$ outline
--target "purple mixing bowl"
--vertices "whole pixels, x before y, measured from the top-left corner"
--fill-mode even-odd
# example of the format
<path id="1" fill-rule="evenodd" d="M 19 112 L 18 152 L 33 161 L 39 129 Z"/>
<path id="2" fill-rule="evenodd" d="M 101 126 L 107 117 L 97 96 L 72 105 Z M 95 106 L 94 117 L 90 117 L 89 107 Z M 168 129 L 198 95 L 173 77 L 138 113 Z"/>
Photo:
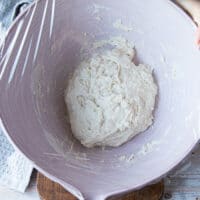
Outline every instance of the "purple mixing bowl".
<path id="1" fill-rule="evenodd" d="M 195 27 L 187 16 L 170 1 L 150 0 L 127 0 L 126 2 L 119 0 L 86 0 L 82 1 L 74 0 L 40 0 L 21 14 L 10 29 L 1 50 L 0 71 L 0 109 L 1 125 L 15 146 L 29 158 L 37 169 L 53 180 L 61 184 L 80 199 L 97 199 L 102 200 L 109 196 L 137 189 L 161 177 L 180 162 L 192 149 L 199 140 L 200 94 L 199 88 L 200 82 L 200 54 L 193 42 Z M 119 148 L 100 148 L 86 149 L 72 137 L 69 124 L 66 115 L 66 110 L 64 100 L 64 91 L 68 77 L 81 60 L 81 49 L 84 45 L 89 51 L 92 42 L 118 35 L 121 35 L 136 45 L 137 53 L 137 60 L 154 68 L 155 77 L 159 87 L 159 94 L 155 116 L 155 122 L 150 128 Z M 128 32 L 114 28 L 112 23 L 119 19 L 126 25 L 132 25 L 133 30 Z"/>

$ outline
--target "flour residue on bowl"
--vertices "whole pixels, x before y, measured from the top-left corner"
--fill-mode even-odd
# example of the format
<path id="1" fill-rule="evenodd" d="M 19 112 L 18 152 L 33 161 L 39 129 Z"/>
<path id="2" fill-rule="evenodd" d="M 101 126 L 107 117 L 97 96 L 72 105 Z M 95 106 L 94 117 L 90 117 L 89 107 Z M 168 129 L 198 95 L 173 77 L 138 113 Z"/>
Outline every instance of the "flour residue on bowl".
<path id="1" fill-rule="evenodd" d="M 92 7 L 93 7 L 93 14 L 97 14 L 98 13 L 102 10 L 107 10 L 107 11 L 111 8 L 98 4 L 94 3 Z"/>
<path id="2" fill-rule="evenodd" d="M 93 18 L 97 20 L 97 21 L 101 21 L 102 20 L 102 16 L 99 14 L 103 11 L 109 11 L 110 9 L 111 8 L 98 4 L 94 3 L 93 5 L 89 7 L 89 9 L 91 13 L 93 16 Z"/>
<path id="3" fill-rule="evenodd" d="M 161 143 L 162 142 L 158 140 L 154 140 L 149 142 L 148 142 L 140 147 L 136 152 L 132 153 L 125 154 L 121 155 L 116 155 L 116 158 L 117 156 L 119 162 L 128 164 L 128 165 L 133 164 L 139 159 L 143 158 L 142 157 L 147 155 L 152 152 L 156 150 L 160 150 L 158 148 Z"/>
<path id="4" fill-rule="evenodd" d="M 113 23 L 113 27 L 120 30 L 124 31 L 129 32 L 133 30 L 133 27 L 130 25 L 125 25 L 122 21 L 122 19 L 118 19 L 114 22 Z"/>

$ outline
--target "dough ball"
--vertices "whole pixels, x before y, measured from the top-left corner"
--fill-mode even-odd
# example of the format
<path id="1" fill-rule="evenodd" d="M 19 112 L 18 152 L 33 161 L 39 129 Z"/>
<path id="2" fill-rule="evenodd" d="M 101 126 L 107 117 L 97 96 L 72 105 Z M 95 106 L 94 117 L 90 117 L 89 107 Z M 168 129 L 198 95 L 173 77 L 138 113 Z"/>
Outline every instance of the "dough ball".
<path id="1" fill-rule="evenodd" d="M 104 146 L 108 146 L 117 147 L 128 141 L 139 133 L 147 129 L 152 123 L 153 117 L 152 113 L 154 109 L 155 99 L 157 92 L 157 87 L 153 78 L 151 69 L 143 65 L 136 66 L 133 62 L 134 50 L 128 42 L 120 43 L 118 42 L 115 47 L 102 53 L 93 55 L 88 59 L 84 61 L 78 66 L 68 84 L 65 94 L 65 100 L 70 118 L 71 128 L 74 135 L 85 147 Z"/>

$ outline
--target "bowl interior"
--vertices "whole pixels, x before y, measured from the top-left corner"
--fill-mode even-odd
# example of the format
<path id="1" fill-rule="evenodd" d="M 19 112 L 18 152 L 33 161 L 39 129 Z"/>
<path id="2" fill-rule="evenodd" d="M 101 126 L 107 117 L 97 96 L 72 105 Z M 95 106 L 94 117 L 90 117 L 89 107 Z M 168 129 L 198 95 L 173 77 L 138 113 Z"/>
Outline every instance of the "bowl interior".
<path id="1" fill-rule="evenodd" d="M 47 1 L 41 0 L 29 8 L 15 23 L 10 30 L 2 50 L 0 72 L 0 111 L 2 124 L 15 145 L 40 169 L 52 175 L 52 177 L 66 185 L 68 189 L 74 190 L 73 186 L 87 196 L 98 195 L 104 196 L 140 187 L 164 174 L 172 168 L 189 153 L 199 139 L 199 105 L 200 93 L 198 89 L 200 82 L 199 74 L 200 70 L 200 54 L 193 43 L 194 29 L 189 19 L 178 9 L 167 1 L 152 0 L 146 1 L 129 0 L 125 2 L 118 0 L 88 0 L 82 1 L 66 0 Z M 84 56 L 83 52 L 91 53 L 93 42 L 108 38 L 121 35 L 135 45 L 137 52 L 137 62 L 147 64 L 153 68 L 155 77 L 159 87 L 159 93 L 156 107 L 154 124 L 150 128 L 119 148 L 97 148 L 89 149 L 85 148 L 72 136 L 64 102 L 64 92 L 69 76 Z M 133 27 L 131 32 L 116 28 L 112 25 L 119 19 L 123 25 Z"/>

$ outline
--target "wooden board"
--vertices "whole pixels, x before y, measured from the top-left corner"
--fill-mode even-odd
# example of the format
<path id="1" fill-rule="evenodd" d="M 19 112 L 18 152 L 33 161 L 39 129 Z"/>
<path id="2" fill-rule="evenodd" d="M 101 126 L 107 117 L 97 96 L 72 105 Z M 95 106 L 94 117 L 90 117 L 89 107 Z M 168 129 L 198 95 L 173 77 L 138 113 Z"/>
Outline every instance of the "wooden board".
<path id="1" fill-rule="evenodd" d="M 59 184 L 55 183 L 47 178 L 48 177 L 43 176 L 42 174 L 38 172 L 37 177 L 37 189 L 42 200 L 74 200 L 78 199 L 76 198 L 68 192 L 61 186 Z"/>
<path id="2" fill-rule="evenodd" d="M 75 197 L 68 192 L 61 186 L 59 184 L 55 183 L 44 176 L 40 173 L 38 171 L 37 180 L 37 187 L 41 200 L 77 200 Z M 158 183 L 144 188 L 144 189 L 125 195 L 121 197 L 112 197 L 108 199 L 110 200 L 160 200 L 163 194 L 164 190 L 164 185 L 163 181 L 162 181 Z"/>

